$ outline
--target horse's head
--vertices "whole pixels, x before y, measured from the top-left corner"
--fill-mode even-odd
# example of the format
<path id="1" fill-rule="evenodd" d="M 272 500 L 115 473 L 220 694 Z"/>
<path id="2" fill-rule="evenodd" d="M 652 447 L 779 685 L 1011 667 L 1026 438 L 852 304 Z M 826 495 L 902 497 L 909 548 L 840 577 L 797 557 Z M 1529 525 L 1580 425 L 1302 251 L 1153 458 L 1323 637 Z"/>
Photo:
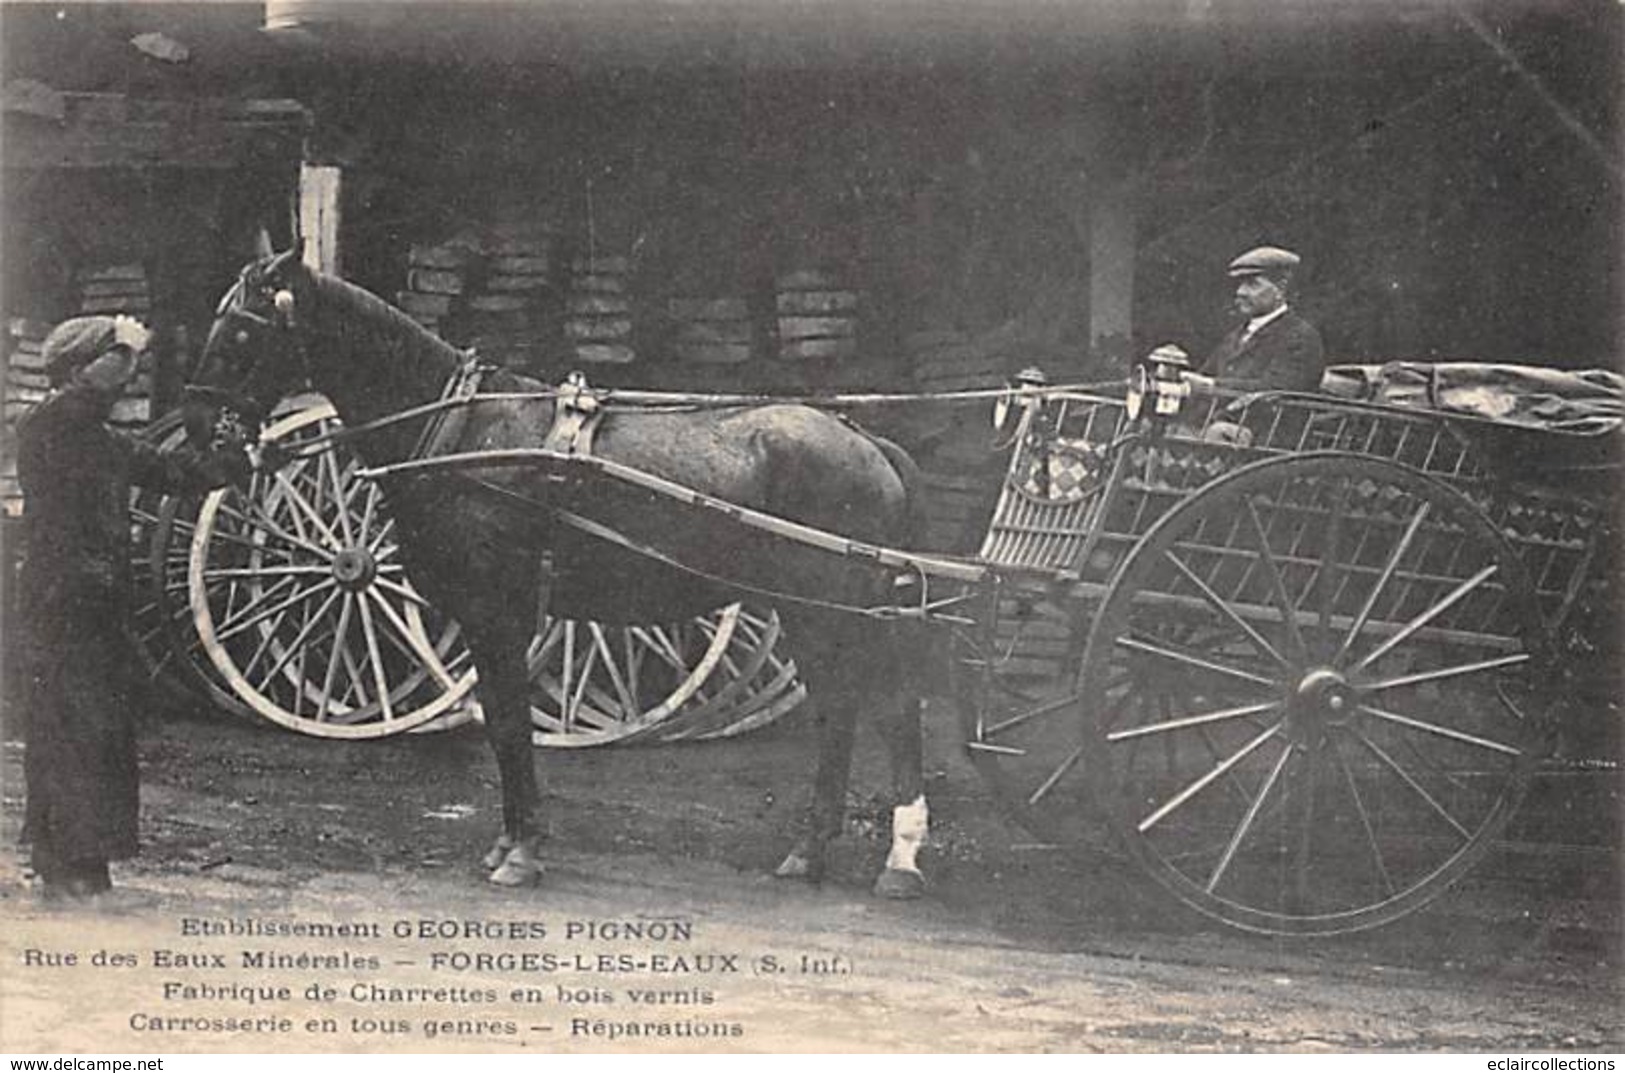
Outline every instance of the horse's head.
<path id="1" fill-rule="evenodd" d="M 315 288 L 314 274 L 301 262 L 299 246 L 280 253 L 268 253 L 245 266 L 219 303 L 206 343 L 198 376 L 187 388 L 187 404 L 194 412 L 213 411 L 216 419 L 229 410 L 251 429 L 256 429 L 278 401 L 309 386 L 300 310 L 309 307 Z"/>

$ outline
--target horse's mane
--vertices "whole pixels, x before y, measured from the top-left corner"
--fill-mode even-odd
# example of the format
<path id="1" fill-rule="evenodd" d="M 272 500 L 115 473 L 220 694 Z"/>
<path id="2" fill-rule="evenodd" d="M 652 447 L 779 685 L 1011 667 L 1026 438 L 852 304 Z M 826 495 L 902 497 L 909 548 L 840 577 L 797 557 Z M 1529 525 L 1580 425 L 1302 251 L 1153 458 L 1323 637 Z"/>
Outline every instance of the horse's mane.
<path id="1" fill-rule="evenodd" d="M 341 278 L 311 271 L 316 283 L 319 304 L 325 309 L 334 310 L 345 321 L 347 331 L 364 333 L 392 351 L 403 364 L 403 374 L 444 380 L 452 370 L 467 360 L 470 353 L 447 342 L 395 306 L 368 290 Z M 541 382 L 509 369 L 503 369 L 499 378 L 511 388 L 537 387 Z"/>
<path id="2" fill-rule="evenodd" d="M 312 271 L 321 307 L 325 310 L 336 310 L 345 323 L 346 330 L 363 332 L 391 345 L 391 349 L 401 351 L 412 361 L 429 366 L 443 375 L 462 360 L 463 354 L 403 312 L 364 288 L 338 277 Z"/>

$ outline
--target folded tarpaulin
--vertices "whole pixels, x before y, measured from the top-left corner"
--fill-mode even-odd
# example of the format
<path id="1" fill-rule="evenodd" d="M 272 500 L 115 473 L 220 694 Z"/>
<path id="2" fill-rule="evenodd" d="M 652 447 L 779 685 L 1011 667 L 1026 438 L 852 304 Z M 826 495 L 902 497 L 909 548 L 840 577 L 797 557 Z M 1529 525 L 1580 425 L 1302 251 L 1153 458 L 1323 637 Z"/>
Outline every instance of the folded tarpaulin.
<path id="1" fill-rule="evenodd" d="M 1380 365 L 1333 365 L 1325 369 L 1320 390 L 1339 397 L 1481 417 L 1509 425 L 1584 436 L 1599 436 L 1619 430 L 1625 421 L 1625 377 L 1611 371 L 1598 369 L 1575 371 L 1523 365 L 1457 362 L 1439 363 L 1391 362 Z"/>

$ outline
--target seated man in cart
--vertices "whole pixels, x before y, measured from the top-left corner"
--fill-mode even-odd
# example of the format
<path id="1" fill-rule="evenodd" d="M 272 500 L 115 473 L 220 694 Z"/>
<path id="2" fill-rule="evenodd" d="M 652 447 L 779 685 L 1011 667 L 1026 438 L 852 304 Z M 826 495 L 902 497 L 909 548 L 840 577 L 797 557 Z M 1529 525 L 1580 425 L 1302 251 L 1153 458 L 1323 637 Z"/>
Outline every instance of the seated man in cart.
<path id="1" fill-rule="evenodd" d="M 246 478 L 250 463 L 241 445 L 196 452 L 186 447 L 169 452 L 111 431 L 104 422 L 136 370 L 150 332 L 131 317 L 89 316 L 67 320 L 51 331 L 42 348 L 53 393 L 25 417 L 19 431 L 18 475 L 25 495 L 26 556 L 19 583 L 26 702 L 26 835 L 32 842 L 32 862 L 48 898 L 96 896 L 110 888 L 108 861 L 133 856 L 137 848 L 138 775 L 133 723 L 141 678 L 131 664 L 124 631 L 130 610 L 129 498 L 132 483 L 175 491 L 197 491 Z"/>
<path id="2" fill-rule="evenodd" d="M 1286 390 L 1310 392 L 1319 389 L 1324 365 L 1324 349 L 1318 330 L 1287 304 L 1293 277 L 1301 259 L 1296 254 L 1277 247 L 1263 246 L 1244 252 L 1228 265 L 1228 275 L 1236 281 L 1233 309 L 1247 319 L 1229 332 L 1196 371 L 1225 385 L 1246 390 Z"/>

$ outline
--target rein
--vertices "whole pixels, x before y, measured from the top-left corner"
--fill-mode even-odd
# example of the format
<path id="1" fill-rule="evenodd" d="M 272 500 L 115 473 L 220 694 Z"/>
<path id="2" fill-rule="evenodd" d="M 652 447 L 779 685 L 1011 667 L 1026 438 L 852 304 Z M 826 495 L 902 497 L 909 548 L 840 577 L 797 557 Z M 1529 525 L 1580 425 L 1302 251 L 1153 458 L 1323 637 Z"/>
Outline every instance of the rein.
<path id="1" fill-rule="evenodd" d="M 478 392 L 478 386 L 484 375 L 497 367 L 480 363 L 471 351 L 468 362 L 453 373 L 439 399 L 377 418 L 358 426 L 335 429 L 306 440 L 289 457 L 303 457 L 334 444 L 347 443 L 401 423 L 425 417 L 443 417 L 447 412 L 485 402 L 521 402 L 584 398 L 595 401 L 600 412 L 641 413 L 668 413 L 772 405 L 801 405 L 836 408 L 913 403 L 958 403 L 993 400 L 1077 401 L 1104 404 L 1121 403 L 1121 398 L 1104 393 L 1122 384 L 1118 381 L 1055 385 L 988 388 L 938 392 L 774 395 L 770 394 L 685 393 L 632 389 L 594 388 L 571 382 L 528 392 Z M 428 427 L 410 461 L 421 459 L 430 434 Z"/>

